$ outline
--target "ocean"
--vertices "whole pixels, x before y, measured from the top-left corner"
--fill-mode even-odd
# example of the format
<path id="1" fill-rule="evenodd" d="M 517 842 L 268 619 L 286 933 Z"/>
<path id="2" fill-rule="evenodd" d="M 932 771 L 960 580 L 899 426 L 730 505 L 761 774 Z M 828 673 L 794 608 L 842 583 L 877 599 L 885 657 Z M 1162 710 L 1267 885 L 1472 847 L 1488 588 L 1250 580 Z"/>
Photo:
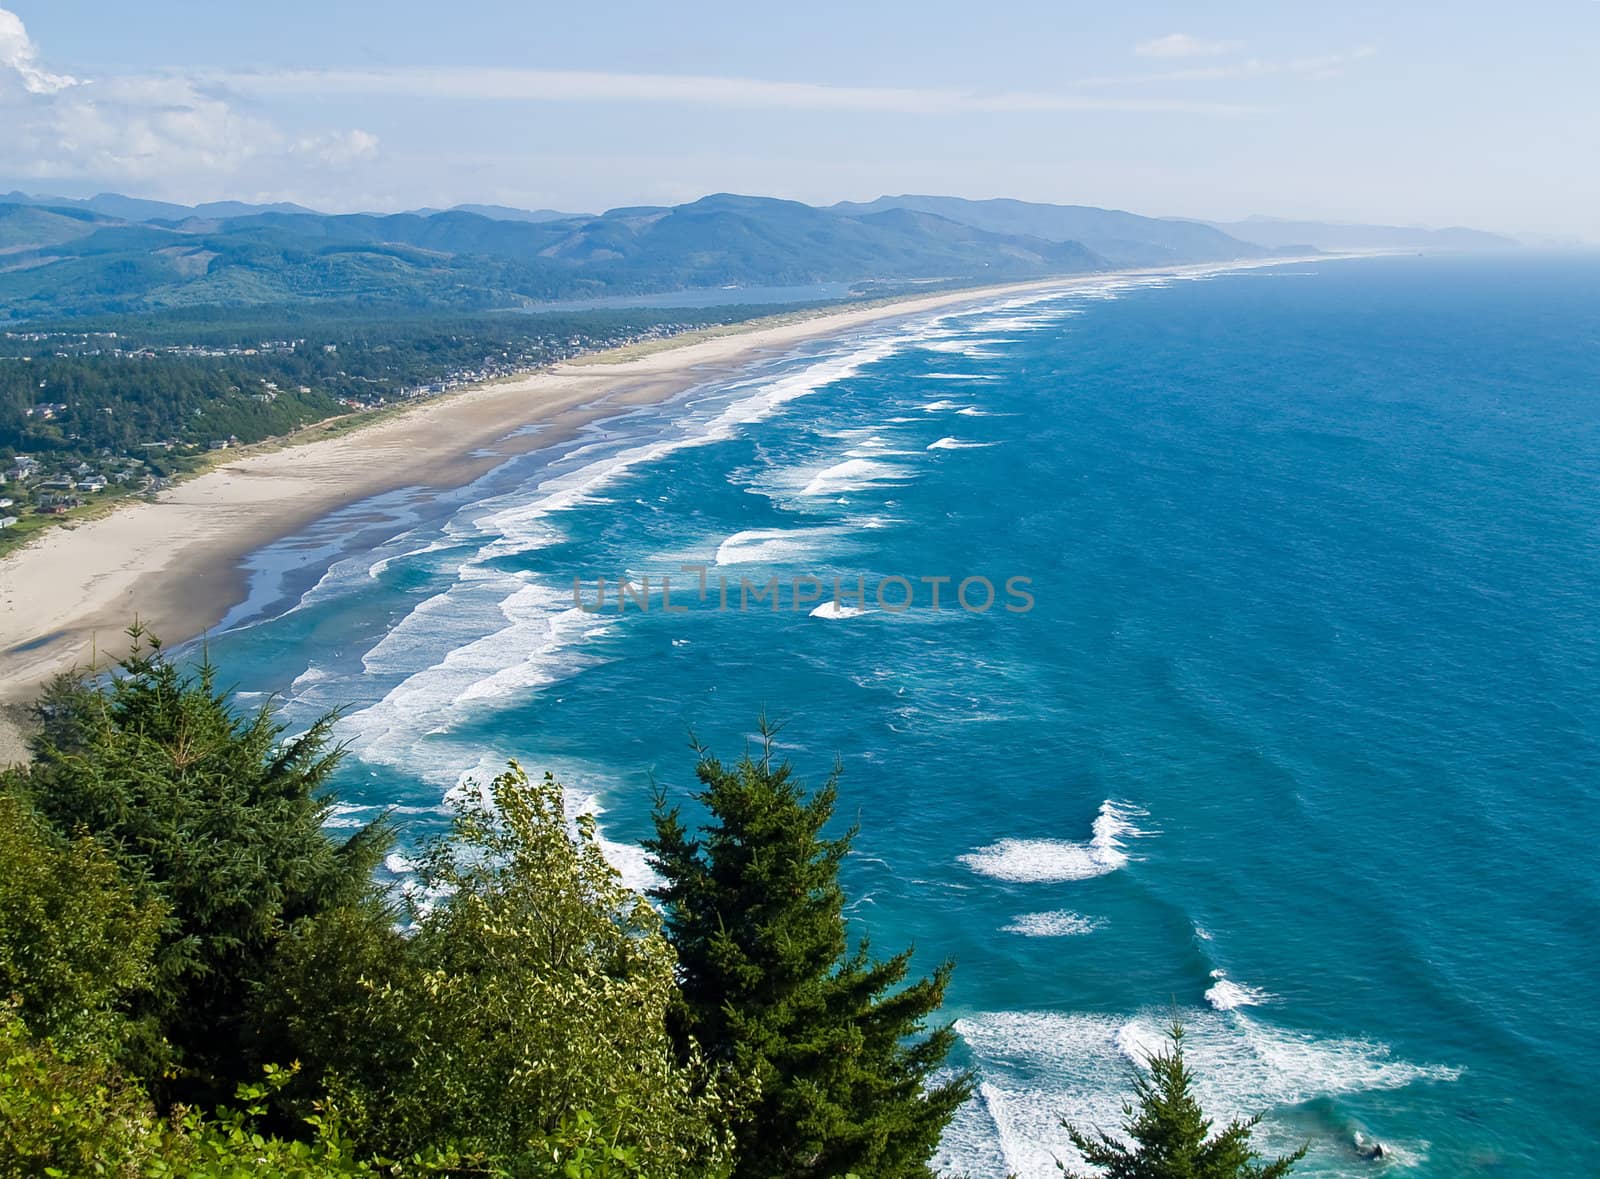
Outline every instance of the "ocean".
<path id="1" fill-rule="evenodd" d="M 841 764 L 840 822 L 862 826 L 845 874 L 853 922 L 884 953 L 914 942 L 920 967 L 956 960 L 947 1009 L 981 1089 L 947 1134 L 941 1163 L 979 1178 L 1052 1176 L 1069 1151 L 1060 1120 L 1115 1126 L 1133 1064 L 1175 1015 L 1185 1023 L 1203 1101 L 1216 1118 L 1262 1112 L 1266 1148 L 1312 1142 L 1305 1175 L 1587 1176 L 1600 1127 L 1590 1070 L 1600 1054 L 1600 614 L 1600 258 L 1528 256 L 1339 259 L 1199 275 L 1096 279 L 821 340 L 520 459 L 451 494 L 400 492 L 347 510 L 254 556 L 251 591 L 207 650 L 247 704 L 277 693 L 292 724 L 342 707 L 338 826 L 394 808 L 409 842 L 438 831 L 447 792 L 515 756 L 597 810 L 616 863 L 638 883 L 653 780 L 677 796 L 692 788 L 691 734 L 728 758 L 748 746 L 762 714 L 781 725 L 776 747 L 813 784 Z M 1369 1163 L 1356 1146 L 1376 1139 L 1390 1155 Z"/>

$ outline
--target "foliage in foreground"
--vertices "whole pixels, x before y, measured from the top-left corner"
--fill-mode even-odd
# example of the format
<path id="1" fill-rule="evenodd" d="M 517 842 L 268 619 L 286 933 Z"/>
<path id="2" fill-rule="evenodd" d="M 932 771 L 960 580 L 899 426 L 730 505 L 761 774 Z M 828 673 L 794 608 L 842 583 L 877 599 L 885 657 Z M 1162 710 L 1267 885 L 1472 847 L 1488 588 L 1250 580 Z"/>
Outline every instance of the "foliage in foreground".
<path id="1" fill-rule="evenodd" d="M 482 796 L 460 801 L 452 830 L 422 857 L 407 938 L 337 922 L 304 938 L 288 989 L 294 1007 L 314 1014 L 328 1040 L 313 1043 L 316 1028 L 304 1027 L 301 1037 L 327 1064 L 328 1081 L 359 1139 L 391 1156 L 443 1145 L 470 1156 L 515 1160 L 529 1168 L 586 1158 L 662 1179 L 725 1174 L 730 1163 L 732 1102 L 738 1091 L 712 1078 L 693 1052 L 680 1064 L 667 1030 L 666 1015 L 675 994 L 675 959 L 654 909 L 624 886 L 602 853 L 591 818 L 567 828 L 561 787 L 549 776 L 532 783 L 515 763 Z M 352 961 L 350 945 L 367 945 L 366 962 Z"/>
<path id="2" fill-rule="evenodd" d="M 154 982 L 153 951 L 166 915 L 158 900 L 140 894 L 121 878 L 115 861 L 87 834 L 63 838 L 16 796 L 0 792 L 0 1000 L 14 995 L 19 1009 L 12 1015 L 36 1035 L 65 1045 L 100 1044 L 121 1040 L 127 1033 L 127 1019 L 119 1009 Z"/>
<path id="3" fill-rule="evenodd" d="M 881 962 L 848 945 L 838 870 L 853 837 L 825 838 L 837 795 L 832 781 L 810 798 L 767 753 L 729 768 L 704 755 L 698 769 L 709 823 L 695 838 L 663 807 L 652 849 L 667 878 L 663 913 L 626 887 L 604 856 L 591 818 L 567 819 L 561 785 L 511 769 L 458 804 L 450 831 L 420 852 L 415 887 L 401 899 L 378 890 L 372 871 L 391 840 L 386 820 L 337 841 L 323 828 L 334 801 L 326 785 L 339 757 L 328 717 L 292 737 L 270 708 L 240 714 L 207 665 L 184 673 L 149 639 L 106 679 L 57 683 L 41 703 L 32 765 L 0 771 L 0 1176 L 318 1179 L 368 1174 L 528 1179 L 925 1178 L 944 1124 L 971 1087 L 965 1075 L 935 1084 L 954 1034 L 923 1026 L 941 1002 L 949 967 L 906 985 L 909 951 Z"/>
<path id="4" fill-rule="evenodd" d="M 135 626 L 133 651 L 109 684 L 63 680 L 50 690 L 41 704 L 31 766 L 6 773 L 5 791 L 33 808 L 62 838 L 92 837 L 117 866 L 125 886 L 166 914 L 153 954 L 150 984 L 127 1007 L 155 1040 L 124 1046 L 122 1054 L 163 1102 L 209 1106 L 229 1098 L 237 1085 L 257 1078 L 263 1065 L 283 1060 L 259 1019 L 259 998 L 272 979 L 281 946 L 302 922 L 332 911 L 357 909 L 374 904 L 373 873 L 391 839 L 386 823 L 374 824 L 337 843 L 322 828 L 333 804 L 324 787 L 341 754 L 329 745 L 331 717 L 291 740 L 269 706 L 240 716 L 205 665 L 189 679 Z"/>
<path id="5" fill-rule="evenodd" d="M 1123 1104 L 1125 1140 L 1100 1131 L 1092 1135 L 1064 1122 L 1073 1146 L 1103 1179 L 1281 1179 L 1305 1156 L 1307 1147 L 1264 1164 L 1251 1141 L 1260 1115 L 1245 1121 L 1235 1120 L 1213 1136 L 1212 1125 L 1192 1092 L 1194 1079 L 1185 1062 L 1183 1051 L 1184 1029 L 1176 1021 L 1166 1033 L 1171 1045 L 1148 1057 L 1149 1075 L 1140 1074 L 1134 1081 L 1135 1102 Z M 1096 1179 L 1074 1174 L 1063 1163 L 1060 1168 L 1074 1179 Z"/>
<path id="6" fill-rule="evenodd" d="M 761 1093 L 739 1124 L 736 1176 L 742 1179 L 828 1179 L 851 1172 L 880 1179 L 920 1179 L 932 1175 L 929 1162 L 955 1109 L 971 1094 L 969 1075 L 936 1080 L 956 1037 L 949 1025 L 923 1031 L 942 1002 L 951 967 L 904 986 L 911 950 L 878 962 L 864 942 L 850 951 L 838 873 L 856 832 L 825 838 L 837 798 L 837 773 L 810 797 L 771 753 L 772 731 L 763 725 L 763 750 L 728 767 L 701 749 L 697 773 L 702 788 L 694 795 L 710 821 L 692 836 L 676 810 L 657 798 L 655 838 L 645 844 L 666 883 L 652 894 L 664 905 L 669 935 L 680 959 L 679 1033 L 685 1045 L 699 1043 L 711 1061 L 758 1080 Z"/>

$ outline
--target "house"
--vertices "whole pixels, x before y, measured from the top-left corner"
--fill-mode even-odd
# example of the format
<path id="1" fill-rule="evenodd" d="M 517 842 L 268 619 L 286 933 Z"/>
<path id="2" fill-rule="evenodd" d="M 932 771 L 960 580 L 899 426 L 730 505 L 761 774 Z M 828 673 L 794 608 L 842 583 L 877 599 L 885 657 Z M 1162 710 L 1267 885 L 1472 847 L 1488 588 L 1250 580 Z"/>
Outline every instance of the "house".
<path id="1" fill-rule="evenodd" d="M 92 475 L 79 482 L 79 489 L 90 492 L 99 492 L 105 490 L 109 481 L 102 475 Z"/>
<path id="2" fill-rule="evenodd" d="M 43 489 L 65 491 L 71 491 L 76 489 L 77 485 L 73 478 L 66 476 L 62 476 L 44 481 L 39 485 Z"/>
<path id="3" fill-rule="evenodd" d="M 0 517 L 0 529 L 8 528 L 16 525 L 19 521 L 17 517 L 13 516 Z"/>
<path id="4" fill-rule="evenodd" d="M 14 500 L 10 498 L 0 498 L 0 510 L 6 509 L 12 507 L 14 504 Z"/>

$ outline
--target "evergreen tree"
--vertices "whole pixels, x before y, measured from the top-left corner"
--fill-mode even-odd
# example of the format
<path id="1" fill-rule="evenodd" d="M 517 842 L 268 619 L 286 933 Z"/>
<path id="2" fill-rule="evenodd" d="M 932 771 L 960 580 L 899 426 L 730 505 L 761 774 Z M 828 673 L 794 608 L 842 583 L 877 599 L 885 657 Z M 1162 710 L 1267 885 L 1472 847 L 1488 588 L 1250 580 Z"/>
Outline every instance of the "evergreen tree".
<path id="1" fill-rule="evenodd" d="M 374 904 L 373 872 L 389 843 L 388 826 L 377 823 L 336 844 L 322 828 L 332 804 L 324 788 L 341 752 L 329 746 L 331 717 L 289 741 L 270 706 L 240 716 L 206 665 L 188 677 L 167 659 L 156 642 L 134 626 L 134 649 L 109 682 L 59 681 L 38 708 L 40 728 L 32 741 L 33 764 L 5 773 L 4 787 L 25 799 L 63 836 L 90 835 L 105 849 L 127 879 L 165 907 L 166 919 L 155 953 L 155 979 L 134 1010 L 163 1037 L 129 1064 L 161 1101 L 213 1106 L 288 1050 L 287 1045 L 263 1043 L 257 1009 L 284 935 L 302 921 L 343 906 Z"/>
<path id="2" fill-rule="evenodd" d="M 830 1179 L 852 1173 L 879 1179 L 925 1178 L 942 1131 L 973 1085 L 965 1073 L 934 1081 L 956 1037 L 948 1025 L 922 1035 L 926 1021 L 941 1005 L 951 966 L 902 988 L 912 951 L 875 962 L 865 941 L 850 951 L 838 874 L 856 832 L 825 838 L 837 798 L 837 772 L 810 797 L 793 779 L 790 765 L 772 763 L 771 731 L 763 721 L 763 747 L 758 760 L 748 754 L 730 768 L 699 748 L 697 799 L 710 819 L 695 837 L 661 795 L 656 798 L 656 837 L 645 845 L 666 883 L 652 893 L 664 906 L 667 930 L 680 958 L 680 1041 L 697 1043 L 712 1062 L 758 1080 L 761 1095 L 738 1129 L 738 1179 Z"/>
<path id="3" fill-rule="evenodd" d="M 1101 1169 L 1102 1179 L 1283 1179 L 1304 1156 L 1307 1148 L 1262 1164 L 1251 1142 L 1260 1114 L 1245 1121 L 1234 1120 L 1218 1134 L 1211 1135 L 1212 1126 L 1192 1092 L 1193 1077 L 1183 1058 L 1183 1026 L 1175 1022 L 1167 1033 L 1171 1046 L 1149 1057 L 1149 1076 L 1139 1075 L 1134 1082 L 1136 1102 L 1123 1104 L 1125 1142 L 1102 1131 L 1091 1136 L 1064 1122 L 1074 1146 L 1090 1165 Z"/>

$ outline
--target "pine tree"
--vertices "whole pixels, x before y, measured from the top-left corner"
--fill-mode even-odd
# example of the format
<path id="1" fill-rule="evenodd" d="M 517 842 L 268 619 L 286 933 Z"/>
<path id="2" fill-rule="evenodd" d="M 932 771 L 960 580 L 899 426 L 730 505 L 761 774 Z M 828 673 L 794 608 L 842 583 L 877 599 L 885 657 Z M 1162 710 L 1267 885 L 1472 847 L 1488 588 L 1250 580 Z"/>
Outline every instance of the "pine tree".
<path id="1" fill-rule="evenodd" d="M 941 1006 L 951 966 L 903 987 L 912 951 L 876 962 L 865 941 L 849 950 L 839 869 L 857 832 L 824 838 L 837 798 L 837 771 L 809 798 L 786 764 L 772 763 L 772 730 L 763 722 L 761 755 L 727 767 L 699 747 L 697 799 L 710 818 L 695 837 L 661 795 L 656 799 L 656 837 L 645 845 L 666 883 L 652 893 L 664 906 L 668 935 L 677 950 L 682 999 L 677 1031 L 684 1049 L 696 1043 L 710 1061 L 758 1081 L 761 1093 L 739 1128 L 736 1179 L 830 1179 L 852 1173 L 877 1179 L 924 1179 L 945 1125 L 973 1088 L 969 1074 L 935 1080 L 956 1038 L 948 1025 L 923 1034 L 927 1020 Z"/>
<path id="2" fill-rule="evenodd" d="M 155 951 L 156 976 L 131 1013 L 159 1030 L 161 1041 L 133 1049 L 128 1064 L 162 1102 L 208 1105 L 224 1101 L 290 1047 L 263 1041 L 257 1001 L 269 987 L 281 940 L 301 921 L 339 908 L 374 903 L 373 873 L 392 837 L 383 821 L 335 843 L 322 828 L 333 804 L 325 788 L 341 752 L 330 744 L 331 716 L 291 740 L 270 706 L 239 714 L 207 665 L 188 675 L 166 658 L 159 645 L 135 625 L 132 651 L 108 682 L 59 681 L 40 702 L 32 764 L 0 776 L 0 784 L 30 803 L 62 836 L 88 835 L 101 845 L 127 881 L 163 906 L 167 918 Z"/>
<path id="3" fill-rule="evenodd" d="M 1217 1135 L 1192 1092 L 1193 1076 L 1186 1065 L 1183 1052 L 1184 1028 L 1175 1021 L 1167 1034 L 1171 1045 L 1148 1058 L 1149 1076 L 1139 1075 L 1134 1082 L 1136 1102 L 1123 1104 L 1125 1142 L 1102 1131 L 1091 1136 L 1064 1122 L 1073 1145 L 1090 1165 L 1101 1169 L 1102 1179 L 1281 1179 L 1306 1155 L 1306 1147 L 1264 1164 L 1251 1143 L 1260 1114 L 1243 1122 L 1236 1119 Z M 1063 1163 L 1060 1169 L 1073 1176 Z"/>

